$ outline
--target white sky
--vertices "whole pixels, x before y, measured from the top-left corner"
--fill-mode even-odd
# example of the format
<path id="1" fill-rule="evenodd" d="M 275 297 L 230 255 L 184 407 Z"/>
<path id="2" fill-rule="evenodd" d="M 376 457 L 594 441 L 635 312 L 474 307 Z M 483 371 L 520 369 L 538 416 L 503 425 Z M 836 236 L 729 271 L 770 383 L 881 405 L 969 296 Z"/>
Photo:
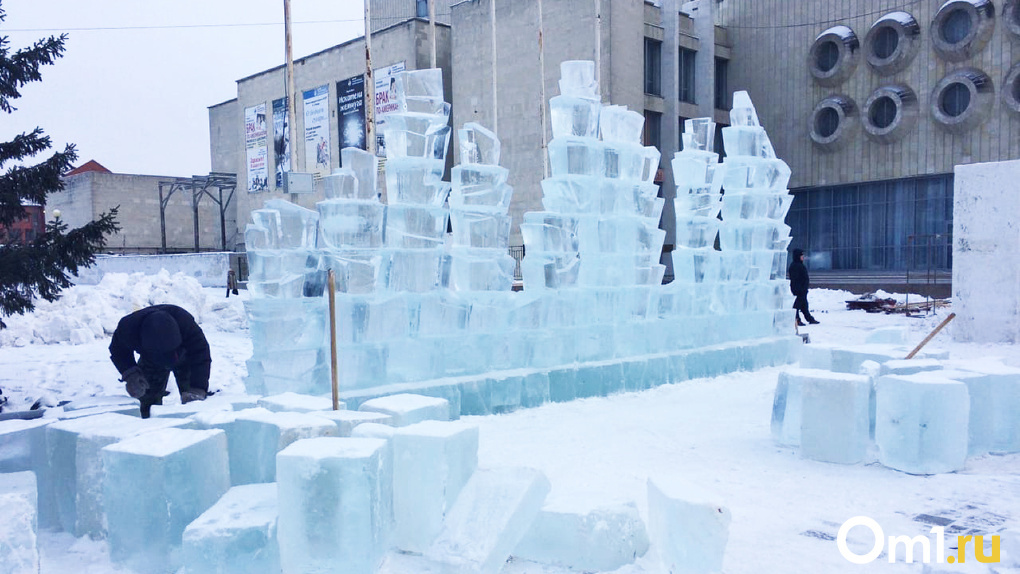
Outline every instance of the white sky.
<path id="1" fill-rule="evenodd" d="M 178 176 L 203 175 L 210 171 L 208 107 L 236 97 L 236 80 L 284 63 L 283 0 L 0 0 L 7 17 L 0 25 L 0 36 L 8 36 L 11 52 L 36 40 L 63 32 L 69 33 L 64 57 L 42 69 L 43 80 L 25 87 L 12 115 L 0 113 L 0 142 L 39 126 L 52 138 L 55 149 L 72 142 L 77 145 L 80 164 L 93 159 L 117 173 Z M 364 34 L 363 0 L 291 0 L 295 59 Z"/>

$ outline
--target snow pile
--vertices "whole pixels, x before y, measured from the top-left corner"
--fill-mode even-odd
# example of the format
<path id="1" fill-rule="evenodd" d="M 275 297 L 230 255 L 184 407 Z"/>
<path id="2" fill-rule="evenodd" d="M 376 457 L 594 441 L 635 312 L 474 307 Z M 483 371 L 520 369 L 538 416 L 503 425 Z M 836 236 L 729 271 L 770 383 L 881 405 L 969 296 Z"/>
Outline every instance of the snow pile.
<path id="1" fill-rule="evenodd" d="M 193 314 L 199 324 L 222 331 L 237 331 L 247 328 L 241 298 L 207 301 L 206 292 L 195 278 L 179 272 L 172 275 L 165 269 L 154 275 L 114 273 L 106 274 L 97 286 L 73 286 L 63 291 L 59 299 L 52 302 L 37 300 L 35 312 L 5 318 L 8 328 L 0 331 L 0 345 L 21 347 L 30 344 L 52 344 L 61 343 L 84 344 L 111 335 L 122 317 L 141 308 L 157 304 L 173 304 L 183 307 Z"/>

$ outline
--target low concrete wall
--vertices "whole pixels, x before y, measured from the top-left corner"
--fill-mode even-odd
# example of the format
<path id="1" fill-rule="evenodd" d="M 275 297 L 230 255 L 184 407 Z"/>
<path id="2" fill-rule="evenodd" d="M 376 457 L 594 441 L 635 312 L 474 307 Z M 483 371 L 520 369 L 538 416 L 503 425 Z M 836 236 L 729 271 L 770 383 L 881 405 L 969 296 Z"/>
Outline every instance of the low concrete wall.
<path id="1" fill-rule="evenodd" d="M 228 252 L 210 252 L 206 253 L 162 255 L 148 255 L 98 256 L 95 265 L 81 271 L 72 281 L 81 284 L 97 284 L 106 273 L 144 273 L 148 275 L 155 274 L 164 268 L 171 274 L 182 272 L 197 279 L 203 287 L 225 287 L 232 254 Z"/>

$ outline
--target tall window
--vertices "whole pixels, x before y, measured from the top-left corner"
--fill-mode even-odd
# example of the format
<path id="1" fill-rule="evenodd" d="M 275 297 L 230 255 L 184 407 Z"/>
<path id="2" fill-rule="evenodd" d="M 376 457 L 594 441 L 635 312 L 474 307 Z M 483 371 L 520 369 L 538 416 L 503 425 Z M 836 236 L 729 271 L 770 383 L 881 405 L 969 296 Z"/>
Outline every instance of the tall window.
<path id="1" fill-rule="evenodd" d="M 416 17 L 421 18 L 429 18 L 429 8 L 428 4 L 429 0 L 416 0 Z"/>
<path id="2" fill-rule="evenodd" d="M 715 58 L 715 79 L 714 108 L 719 109 L 727 110 L 731 107 L 730 100 L 730 95 L 728 85 L 728 67 L 729 61 L 721 58 Z"/>
<path id="3" fill-rule="evenodd" d="M 688 118 L 681 116 L 678 119 L 679 123 L 678 130 L 678 145 L 677 149 L 682 152 L 684 148 L 683 140 L 683 136 L 685 129 L 685 122 Z"/>
<path id="4" fill-rule="evenodd" d="M 661 96 L 662 92 L 661 87 L 661 58 L 662 42 L 649 38 L 645 38 L 644 47 L 644 90 L 646 94 L 657 95 Z"/>
<path id="5" fill-rule="evenodd" d="M 684 102 L 695 104 L 695 61 L 696 51 L 683 48 L 679 48 L 678 70 L 679 88 L 679 100 Z"/>
<path id="6" fill-rule="evenodd" d="M 644 145 L 661 148 L 661 128 L 662 114 L 657 112 L 646 110 L 644 114 L 645 118 Z"/>

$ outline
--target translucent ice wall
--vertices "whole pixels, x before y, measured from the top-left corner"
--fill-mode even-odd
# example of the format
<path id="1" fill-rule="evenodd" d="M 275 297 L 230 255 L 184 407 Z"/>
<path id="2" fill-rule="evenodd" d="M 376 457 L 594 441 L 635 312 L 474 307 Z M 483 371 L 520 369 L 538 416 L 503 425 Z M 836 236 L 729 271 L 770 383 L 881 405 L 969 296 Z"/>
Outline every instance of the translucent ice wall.
<path id="1" fill-rule="evenodd" d="M 551 395 L 553 372 L 602 390 L 620 387 L 621 361 L 790 333 L 793 321 L 785 272 L 789 228 L 782 223 L 790 204 L 788 167 L 777 158 L 746 94 L 736 94 L 731 127 L 722 130 L 728 156 L 723 164 L 713 152 L 714 125 L 709 119 L 688 121 L 683 150 L 672 159 L 677 191 L 677 245 L 672 254 L 676 280 L 662 286 L 665 268 L 660 262 L 665 232 L 657 227 L 665 203 L 654 180 L 661 156 L 655 148 L 642 146 L 643 115 L 600 101 L 592 62 L 571 61 L 561 65 L 560 95 L 551 99 L 550 177 L 542 182 L 543 211 L 526 213 L 521 230 L 527 252 L 522 264 L 525 292 L 511 292 L 514 262 L 507 252 L 510 228 L 508 171 L 500 165 L 500 144 L 496 134 L 473 122 L 455 132 L 460 161 L 448 182 L 442 180 L 451 136 L 449 104 L 443 101 L 441 70 L 408 71 L 397 76 L 398 111 L 386 117 L 386 205 L 379 200 L 377 158 L 361 149 L 342 149 L 342 167 L 324 178 L 325 197 L 314 212 L 277 199 L 254 211 L 246 233 L 252 298 L 247 305 L 254 350 L 249 366 L 248 392 L 260 394 L 292 391 L 320 394 L 329 393 L 326 273 L 335 271 L 340 387 L 348 391 L 458 377 L 479 397 L 496 372 L 527 369 L 548 374 Z M 768 362 L 726 350 L 716 373 Z M 710 371 L 689 363 L 681 368 L 688 374 Z M 681 364 L 657 359 L 656 365 Z"/>

